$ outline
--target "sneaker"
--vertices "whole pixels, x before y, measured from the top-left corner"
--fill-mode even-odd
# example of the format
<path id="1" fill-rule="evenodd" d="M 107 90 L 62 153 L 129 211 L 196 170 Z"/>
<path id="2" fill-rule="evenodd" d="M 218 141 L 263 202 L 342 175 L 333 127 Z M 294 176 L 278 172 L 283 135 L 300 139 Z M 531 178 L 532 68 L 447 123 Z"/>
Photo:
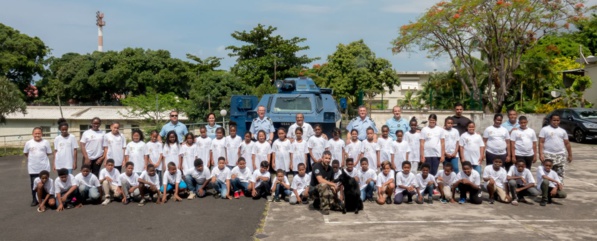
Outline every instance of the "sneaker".
<path id="1" fill-rule="evenodd" d="M 102 203 L 103 206 L 104 204 L 104 206 L 110 203 L 111 202 L 110 198 L 106 198 Z"/>
<path id="2" fill-rule="evenodd" d="M 235 191 L 234 193 L 234 197 L 235 199 L 239 199 L 240 195 L 239 192 L 241 191 Z"/>
<path id="3" fill-rule="evenodd" d="M 494 204 L 494 199 L 492 198 L 489 199 L 489 204 Z"/>
<path id="4" fill-rule="evenodd" d="M 274 200 L 274 202 L 281 202 L 280 198 L 279 197 L 275 197 Z"/>
<path id="5" fill-rule="evenodd" d="M 142 198 L 139 203 L 138 206 L 144 206 L 146 202 L 146 199 L 144 198 Z"/>
<path id="6" fill-rule="evenodd" d="M 391 204 L 392 202 L 391 197 L 387 197 L 386 200 L 385 204 L 386 203 L 387 204 Z"/>
<path id="7" fill-rule="evenodd" d="M 71 203 L 67 203 L 66 208 L 66 209 L 70 209 L 74 208 L 74 205 Z"/>
<path id="8" fill-rule="evenodd" d="M 546 206 L 547 202 L 546 204 L 546 201 L 541 201 L 540 204 L 540 206 Z"/>
<path id="9" fill-rule="evenodd" d="M 307 198 L 306 198 L 302 200 L 302 204 L 309 204 L 309 202 Z"/>
<path id="10" fill-rule="evenodd" d="M 323 210 L 320 212 L 324 215 L 329 215 L 329 210 Z"/>
<path id="11" fill-rule="evenodd" d="M 518 201 L 517 200 L 513 200 L 511 203 L 512 205 L 517 206 L 518 206 Z"/>
<path id="12" fill-rule="evenodd" d="M 368 200 L 366 201 L 373 202 L 374 202 L 373 198 L 371 197 L 366 199 Z"/>
<path id="13" fill-rule="evenodd" d="M 428 199 L 428 204 L 433 204 L 433 199 L 434 198 L 430 197 Z"/>
<path id="14" fill-rule="evenodd" d="M 191 200 L 195 198 L 196 196 L 197 195 L 193 192 L 191 192 L 187 198 L 189 200 Z"/>
<path id="15" fill-rule="evenodd" d="M 521 203 L 527 203 L 527 200 L 524 198 L 520 198 L 518 201 Z"/>
<path id="16" fill-rule="evenodd" d="M 32 200 L 31 205 L 30 203 L 31 207 L 37 206 L 39 203 L 38 204 L 37 200 Z"/>
<path id="17" fill-rule="evenodd" d="M 272 202 L 273 202 L 273 196 L 268 196 L 266 197 L 267 201 Z"/>
<path id="18" fill-rule="evenodd" d="M 215 191 L 217 192 L 214 192 L 213 197 L 216 199 L 220 198 L 219 192 Z"/>
<path id="19" fill-rule="evenodd" d="M 447 204 L 448 202 L 446 199 L 442 198 L 441 197 L 440 202 L 443 204 Z"/>
<path id="20" fill-rule="evenodd" d="M 245 197 L 244 191 L 240 190 L 239 191 L 239 197 Z"/>
<path id="21" fill-rule="evenodd" d="M 458 203 L 461 204 L 462 204 L 466 203 L 466 199 L 465 198 L 461 198 Z"/>

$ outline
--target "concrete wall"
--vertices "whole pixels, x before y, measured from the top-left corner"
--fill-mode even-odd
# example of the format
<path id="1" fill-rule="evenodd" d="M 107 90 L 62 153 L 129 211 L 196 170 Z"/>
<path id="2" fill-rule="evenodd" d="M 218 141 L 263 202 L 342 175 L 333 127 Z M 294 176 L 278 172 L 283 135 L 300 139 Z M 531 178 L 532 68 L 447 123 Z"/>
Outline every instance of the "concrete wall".
<path id="1" fill-rule="evenodd" d="M 414 116 L 420 122 L 427 119 L 430 114 L 436 114 L 438 117 L 438 124 L 443 126 L 446 117 L 455 115 L 453 111 L 414 111 L 402 110 L 402 117 L 410 120 Z M 488 114 L 478 111 L 465 111 L 463 115 L 474 121 L 477 125 L 477 129 L 480 133 L 487 127 L 493 124 L 493 118 L 494 114 Z M 370 111 L 371 117 L 375 122 L 378 128 L 385 124 L 388 119 L 393 117 L 392 111 L 373 110 L 375 111 Z M 545 117 L 545 114 L 523 114 L 519 113 L 519 116 L 523 115 L 526 116 L 529 121 L 529 127 L 534 129 L 538 134 L 542 127 L 543 118 Z M 506 114 L 504 112 L 504 119 L 507 120 Z"/>
<path id="2" fill-rule="evenodd" d="M 593 82 L 591 87 L 584 92 L 584 98 L 595 105 L 597 105 L 597 63 L 593 63 L 585 66 L 585 76 L 589 76 Z"/>

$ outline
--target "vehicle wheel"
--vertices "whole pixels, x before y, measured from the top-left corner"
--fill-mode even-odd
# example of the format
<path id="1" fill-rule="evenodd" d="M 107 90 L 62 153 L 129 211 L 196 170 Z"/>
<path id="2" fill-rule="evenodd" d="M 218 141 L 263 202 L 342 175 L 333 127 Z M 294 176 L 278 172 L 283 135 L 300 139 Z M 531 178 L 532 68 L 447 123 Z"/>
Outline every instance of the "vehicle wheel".
<path id="1" fill-rule="evenodd" d="M 575 129 L 574 132 L 574 137 L 576 142 L 581 143 L 585 141 L 585 135 L 582 130 L 579 129 Z"/>

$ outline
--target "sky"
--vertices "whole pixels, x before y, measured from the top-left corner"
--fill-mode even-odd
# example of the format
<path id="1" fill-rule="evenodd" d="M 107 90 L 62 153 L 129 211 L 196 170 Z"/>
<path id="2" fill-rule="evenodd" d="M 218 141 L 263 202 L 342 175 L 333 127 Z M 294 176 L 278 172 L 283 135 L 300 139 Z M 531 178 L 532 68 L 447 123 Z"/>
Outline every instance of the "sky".
<path id="1" fill-rule="evenodd" d="M 97 40 L 96 11 L 104 11 L 106 24 L 104 28 L 104 51 L 111 50 L 119 51 L 127 47 L 134 47 L 169 50 L 174 58 L 186 59 L 188 53 L 204 58 L 212 56 L 223 57 L 221 69 L 228 69 L 235 64 L 235 59 L 229 57 L 225 46 L 243 44 L 229 36 L 235 31 L 249 31 L 259 24 L 274 26 L 278 29 L 275 33 L 287 39 L 294 37 L 307 38 L 304 43 L 311 48 L 300 53 L 312 57 L 322 58 L 314 63 L 324 63 L 339 43 L 346 44 L 361 39 L 370 47 L 377 57 L 388 59 L 396 71 L 440 71 L 449 69 L 449 62 L 447 58 L 429 59 L 426 52 L 393 54 L 390 49 L 392 40 L 398 36 L 399 27 L 417 19 L 424 11 L 439 0 L 293 0 L 228 0 L 216 1 L 194 0 L 54 0 L 24 0 L 12 1 L 2 0 L 0 11 L 0 22 L 28 35 L 40 37 L 52 50 L 52 56 L 60 56 L 68 52 L 89 53 L 97 50 Z"/>

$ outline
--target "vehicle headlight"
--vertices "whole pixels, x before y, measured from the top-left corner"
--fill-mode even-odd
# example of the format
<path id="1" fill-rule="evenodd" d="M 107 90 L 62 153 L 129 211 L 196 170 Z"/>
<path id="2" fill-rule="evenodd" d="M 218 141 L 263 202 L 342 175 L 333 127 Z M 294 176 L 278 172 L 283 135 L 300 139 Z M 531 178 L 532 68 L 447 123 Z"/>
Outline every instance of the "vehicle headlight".
<path id="1" fill-rule="evenodd" d="M 596 123 L 584 122 L 583 121 L 583 125 L 587 128 L 593 129 L 597 129 L 597 125 Z"/>

